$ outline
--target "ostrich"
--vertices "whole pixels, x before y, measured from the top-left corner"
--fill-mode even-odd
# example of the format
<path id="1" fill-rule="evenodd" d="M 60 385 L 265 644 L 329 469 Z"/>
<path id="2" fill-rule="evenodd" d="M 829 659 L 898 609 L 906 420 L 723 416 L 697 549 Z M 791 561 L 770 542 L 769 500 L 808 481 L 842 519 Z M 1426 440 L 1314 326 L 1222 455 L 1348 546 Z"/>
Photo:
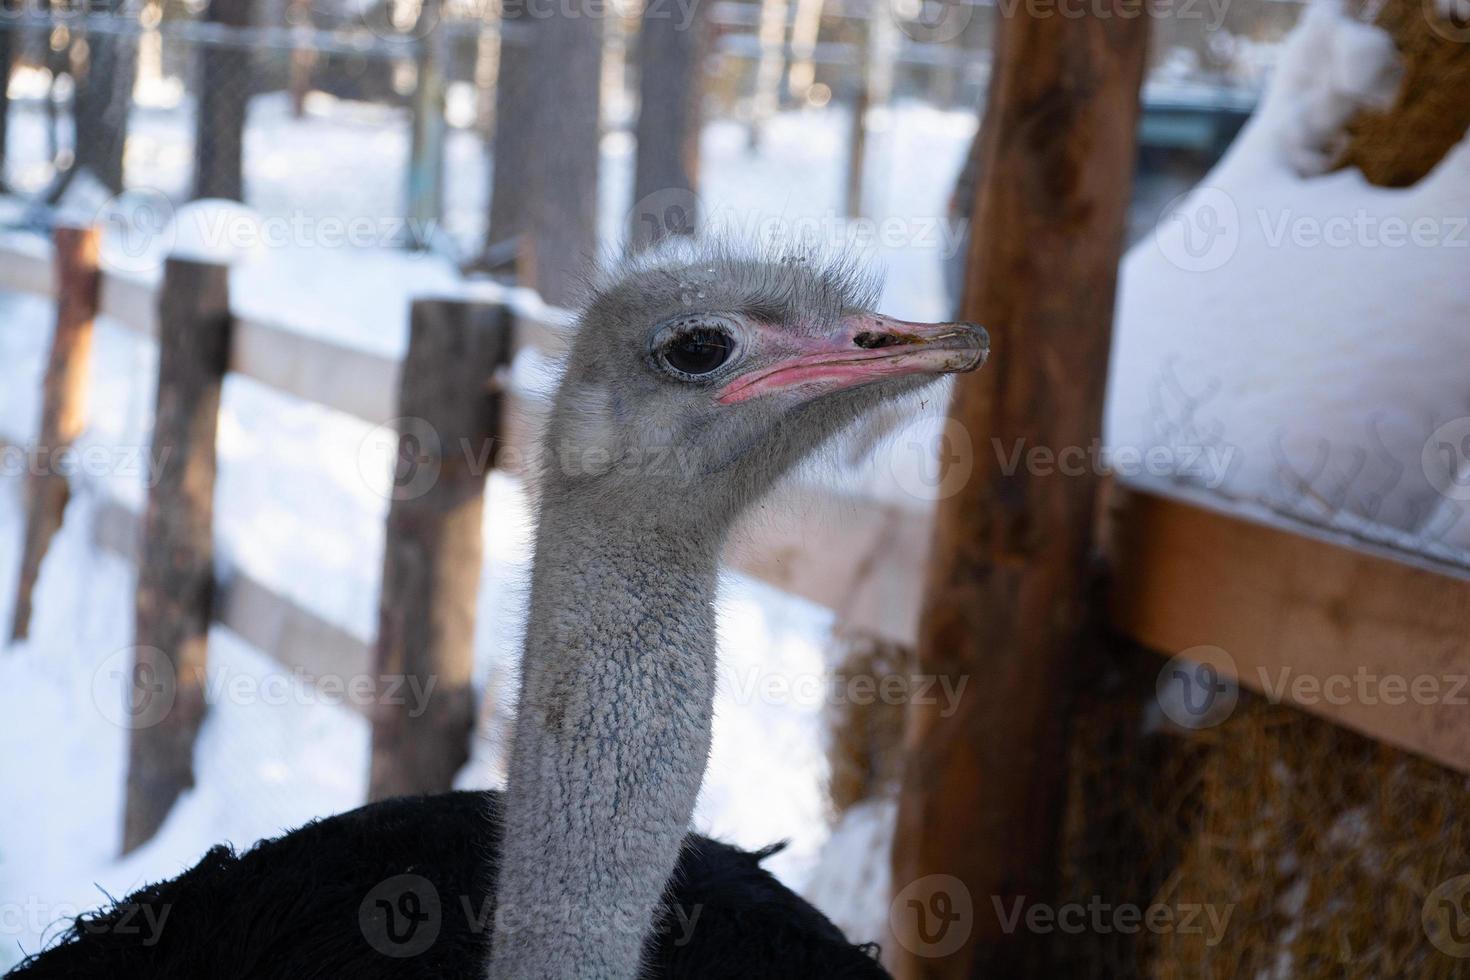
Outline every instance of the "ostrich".
<path id="1" fill-rule="evenodd" d="M 719 556 L 733 520 L 785 472 L 869 409 L 944 374 L 976 369 L 989 351 L 985 332 L 972 324 L 911 324 L 875 314 L 876 285 L 846 262 L 819 262 L 799 254 L 749 256 L 723 248 L 698 246 L 635 261 L 596 289 L 581 318 L 546 434 L 530 606 L 498 879 L 498 901 L 530 922 L 557 922 L 553 909 L 571 914 L 552 931 L 526 932 L 493 947 L 489 976 L 522 980 L 564 977 L 620 979 L 633 977 L 696 801 L 708 755 L 716 674 L 714 600 Z"/>
<path id="2" fill-rule="evenodd" d="M 473 977 L 522 980 L 556 978 L 885 976 L 880 967 L 817 912 L 759 869 L 760 858 L 686 833 L 709 752 L 716 671 L 714 602 L 719 555 L 734 519 L 786 472 L 864 412 L 948 373 L 976 369 L 987 357 L 988 339 L 974 324 L 911 324 L 875 314 L 875 285 L 849 264 L 685 244 L 634 260 L 595 285 L 572 343 L 544 437 L 529 616 L 508 784 L 504 794 L 461 794 L 382 803 L 308 826 L 239 857 L 214 852 L 186 875 L 135 895 L 106 914 L 77 920 L 62 943 L 24 963 L 14 980 L 96 976 Z M 359 905 L 376 881 L 408 869 L 431 880 L 438 892 L 494 902 L 494 930 L 449 933 L 423 959 L 389 961 L 362 942 Z M 189 922 L 144 951 L 137 936 L 104 927 L 129 904 L 173 908 Z M 695 944 L 670 939 L 680 909 L 709 909 Z"/>

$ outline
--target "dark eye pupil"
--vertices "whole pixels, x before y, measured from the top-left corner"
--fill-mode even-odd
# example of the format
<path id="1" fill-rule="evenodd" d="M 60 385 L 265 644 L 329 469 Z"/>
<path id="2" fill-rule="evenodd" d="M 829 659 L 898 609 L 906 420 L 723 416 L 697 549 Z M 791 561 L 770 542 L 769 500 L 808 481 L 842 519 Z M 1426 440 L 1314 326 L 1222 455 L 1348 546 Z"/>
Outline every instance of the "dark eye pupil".
<path id="1" fill-rule="evenodd" d="M 710 373 L 722 365 L 730 355 L 732 345 L 727 337 L 717 332 L 701 331 L 684 335 L 671 343 L 665 348 L 664 359 L 672 368 L 685 374 L 698 375 Z"/>

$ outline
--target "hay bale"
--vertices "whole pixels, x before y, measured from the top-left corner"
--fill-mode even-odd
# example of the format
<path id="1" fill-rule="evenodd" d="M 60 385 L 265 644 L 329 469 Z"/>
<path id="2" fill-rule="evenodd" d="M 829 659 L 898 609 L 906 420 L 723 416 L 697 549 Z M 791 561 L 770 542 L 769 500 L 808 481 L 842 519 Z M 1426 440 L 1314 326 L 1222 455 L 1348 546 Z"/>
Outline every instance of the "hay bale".
<path id="1" fill-rule="evenodd" d="M 1071 744 L 1071 789 L 1062 847 L 1062 902 L 1101 898 L 1102 902 L 1172 909 L 1179 924 L 1187 907 L 1213 908 L 1217 920 L 1228 915 L 1224 929 L 1213 934 L 1203 910 L 1191 930 L 1089 931 L 1056 944 L 1054 951 L 1068 976 L 1181 978 L 1294 977 L 1463 977 L 1470 974 L 1470 960 L 1449 955 L 1429 940 L 1424 919 L 1426 904 L 1436 886 L 1470 871 L 1470 778 L 1301 712 L 1244 692 L 1229 720 L 1211 729 L 1188 732 L 1148 723 L 1154 678 L 1163 661 L 1146 651 L 1129 654 L 1113 694 L 1089 699 L 1076 715 Z"/>

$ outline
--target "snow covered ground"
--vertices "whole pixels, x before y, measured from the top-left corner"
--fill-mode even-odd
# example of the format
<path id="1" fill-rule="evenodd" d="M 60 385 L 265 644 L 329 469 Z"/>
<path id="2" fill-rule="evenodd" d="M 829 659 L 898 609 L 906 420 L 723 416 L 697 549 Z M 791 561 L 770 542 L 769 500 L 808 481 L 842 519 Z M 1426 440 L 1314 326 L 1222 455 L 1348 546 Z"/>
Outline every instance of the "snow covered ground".
<path id="1" fill-rule="evenodd" d="M 1388 78 L 1381 42 L 1322 4 L 1302 28 L 1263 110 L 1202 189 L 1169 209 L 1158 233 L 1140 243 L 1125 263 L 1107 419 L 1111 446 L 1194 453 L 1173 475 L 1324 519 L 1356 518 L 1423 535 L 1442 520 L 1444 543 L 1470 530 L 1421 457 L 1432 433 L 1470 413 L 1464 375 L 1470 284 L 1452 222 L 1469 211 L 1470 153 L 1463 145 L 1422 185 L 1402 192 L 1370 188 L 1354 173 L 1320 175 L 1320 153 L 1353 105 L 1374 97 Z M 0 652 L 0 782 L 10 806 L 0 808 L 0 967 L 37 947 L 56 920 L 188 865 L 215 841 L 249 842 L 363 800 L 368 732 L 360 716 L 297 683 L 273 688 L 274 664 L 221 628 L 211 635 L 212 714 L 196 751 L 200 785 L 181 802 L 153 844 L 117 861 L 125 731 L 112 722 L 120 696 L 119 657 L 131 641 L 132 571 L 90 547 L 90 518 L 102 493 L 139 502 L 155 369 L 151 346 L 106 322 L 99 326 L 87 444 L 107 448 L 115 462 L 84 480 L 42 574 L 32 640 Z M 721 630 L 724 672 L 711 765 L 696 820 L 699 828 L 748 846 L 793 839 L 774 866 L 868 940 L 884 921 L 890 804 L 856 807 L 817 869 L 829 829 L 823 798 L 822 705 L 797 698 L 752 696 L 751 678 L 821 674 L 831 618 L 825 612 L 736 576 L 727 578 Z M 365 475 L 358 459 L 368 426 L 232 377 L 221 414 L 216 540 L 230 562 L 366 640 L 373 632 L 387 476 Z M 446 262 L 384 250 L 331 247 L 298 238 L 240 265 L 231 280 L 242 311 L 388 354 L 402 352 L 410 296 L 457 287 Z M 886 311 L 919 319 L 945 314 L 940 261 L 955 239 L 943 222 L 945 195 L 973 128 L 972 116 L 908 104 L 881 118 L 870 164 L 873 259 L 887 266 Z M 402 127 L 323 99 L 301 123 L 268 96 L 251 104 L 250 202 L 267 217 L 291 216 L 308 199 L 324 214 L 397 215 Z M 743 230 L 850 239 L 855 228 L 838 220 L 845 118 L 808 110 L 774 119 L 760 156 L 749 155 L 741 127 L 717 121 L 704 132 L 705 207 Z M 494 703 L 508 700 L 525 588 L 528 512 L 515 480 L 491 477 L 476 652 L 478 677 Z M 35 299 L 0 294 L 0 439 L 22 444 L 32 436 L 51 311 Z M 157 113 L 136 137 L 159 189 L 181 187 L 188 158 L 171 113 Z M 0 469 L 0 628 L 7 628 L 20 538 L 21 475 Z M 604 140 L 603 239 L 623 228 L 632 146 L 617 133 Z M 452 211 L 477 214 L 486 179 L 472 138 L 459 132 L 450 146 Z M 504 711 L 491 709 L 462 785 L 497 781 Z M 1382 245 L 1383 231 L 1434 218 L 1441 248 Z M 330 127 L 330 160 L 299 167 L 304 139 Z M 1347 245 L 1303 244 L 1302 230 L 1337 228 L 1347 218 Z M 864 486 L 891 493 L 892 481 L 865 470 Z"/>
<path id="2" fill-rule="evenodd" d="M 58 920 L 188 865 L 220 839 L 244 846 L 310 818 L 359 805 L 366 789 L 368 733 L 362 717 L 293 678 L 282 686 L 279 666 L 220 627 L 210 637 L 211 714 L 196 750 L 199 785 L 181 801 L 154 842 L 118 861 L 126 730 L 115 723 L 132 629 L 132 569 L 91 546 L 91 518 L 104 495 L 140 506 L 157 358 L 151 344 L 104 320 L 98 327 L 85 447 L 107 447 L 109 463 L 85 475 L 42 572 L 31 639 L 0 652 L 0 743 L 28 749 L 0 753 L 0 783 L 10 804 L 0 817 L 0 967 L 37 948 Z M 359 451 L 371 432 L 366 424 L 232 377 L 226 385 L 220 424 L 216 540 L 226 561 L 366 640 L 374 631 L 387 474 L 364 474 Z M 837 219 L 843 122 L 836 114 L 796 113 L 773 121 L 761 157 L 748 157 L 741 129 L 716 122 L 705 133 L 706 207 L 748 234 L 803 235 L 828 245 L 874 235 L 873 258 L 890 266 L 891 310 L 917 318 L 943 313 L 939 250 L 954 246 L 939 223 L 950 178 L 973 130 L 973 117 L 913 106 L 892 114 L 890 151 L 875 150 L 873 208 L 888 219 L 855 229 Z M 792 840 L 770 866 L 800 887 L 827 836 L 821 699 L 773 692 L 765 680 L 823 675 L 829 613 L 733 574 L 725 583 L 721 623 L 722 682 L 711 763 L 696 818 L 697 828 L 750 847 Z M 454 268 L 440 259 L 387 250 L 325 247 L 309 236 L 250 253 L 231 273 L 239 311 L 393 356 L 404 349 L 409 298 L 459 289 Z M 491 477 L 477 643 L 477 673 L 493 704 L 461 786 L 497 784 L 526 581 L 529 516 L 517 481 L 499 473 Z M 19 445 L 32 439 L 52 311 L 33 297 L 0 294 L 0 440 Z M 12 454 L 0 483 L 0 629 L 8 629 L 20 539 L 23 478 Z M 153 226 L 143 257 L 128 253 L 112 228 L 103 255 L 134 274 L 157 276 L 157 253 L 179 237 Z M 252 189 L 280 181 L 332 180 L 332 174 L 277 173 L 268 147 L 252 155 Z M 610 183 L 626 182 L 630 149 L 613 137 L 604 148 Z M 370 144 L 374 123 L 349 117 L 336 125 Z M 618 194 L 604 193 L 609 230 L 625 226 Z M 156 152 L 158 188 L 176 184 L 168 153 Z M 905 178 L 921 165 L 944 178 L 921 186 Z M 296 123 L 281 112 L 282 146 Z M 253 114 L 275 111 L 259 99 Z"/>

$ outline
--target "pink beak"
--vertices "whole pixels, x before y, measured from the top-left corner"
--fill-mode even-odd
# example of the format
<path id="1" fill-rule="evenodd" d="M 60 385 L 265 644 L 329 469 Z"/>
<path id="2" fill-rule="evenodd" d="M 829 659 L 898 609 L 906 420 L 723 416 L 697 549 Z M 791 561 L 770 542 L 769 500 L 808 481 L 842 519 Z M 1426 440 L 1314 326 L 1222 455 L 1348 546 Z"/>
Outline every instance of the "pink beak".
<path id="1" fill-rule="evenodd" d="M 720 389 L 716 399 L 723 404 L 734 404 L 768 394 L 795 389 L 810 389 L 813 394 L 849 388 L 875 381 L 911 375 L 933 375 L 973 371 L 983 364 L 989 352 L 989 338 L 982 326 L 966 323 L 915 323 L 864 312 L 842 319 L 832 335 L 794 339 L 787 334 L 772 340 L 794 350 L 791 356 L 734 378 Z"/>

